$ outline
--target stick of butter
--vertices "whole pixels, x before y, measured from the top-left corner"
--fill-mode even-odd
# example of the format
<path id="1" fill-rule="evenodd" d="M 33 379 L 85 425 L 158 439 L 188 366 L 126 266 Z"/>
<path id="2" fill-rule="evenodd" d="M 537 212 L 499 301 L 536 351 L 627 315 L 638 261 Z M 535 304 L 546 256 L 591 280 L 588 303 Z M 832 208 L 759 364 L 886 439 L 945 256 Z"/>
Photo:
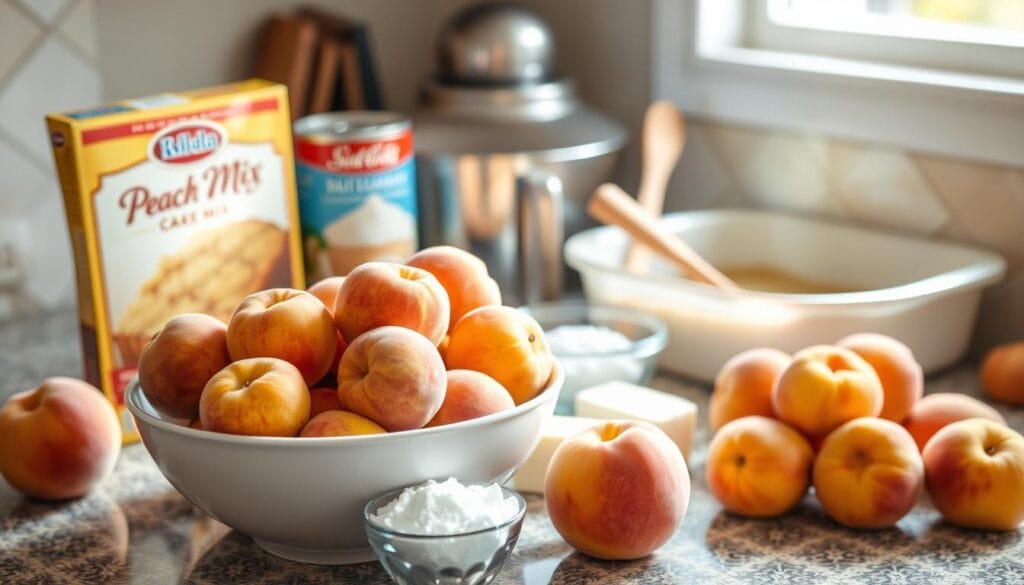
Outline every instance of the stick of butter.
<path id="1" fill-rule="evenodd" d="M 601 384 L 578 392 L 575 397 L 575 412 L 578 416 L 605 419 L 621 419 L 646 421 L 663 430 L 678 446 L 685 459 L 689 460 L 697 419 L 697 405 L 683 397 L 620 381 L 614 381 Z"/>
<path id="2" fill-rule="evenodd" d="M 543 493 L 547 468 L 551 458 L 558 447 L 566 438 L 592 427 L 602 424 L 606 421 L 596 419 L 555 415 L 543 423 L 540 433 L 541 437 L 536 447 L 524 464 L 520 467 L 512 479 L 512 487 L 520 492 Z"/>

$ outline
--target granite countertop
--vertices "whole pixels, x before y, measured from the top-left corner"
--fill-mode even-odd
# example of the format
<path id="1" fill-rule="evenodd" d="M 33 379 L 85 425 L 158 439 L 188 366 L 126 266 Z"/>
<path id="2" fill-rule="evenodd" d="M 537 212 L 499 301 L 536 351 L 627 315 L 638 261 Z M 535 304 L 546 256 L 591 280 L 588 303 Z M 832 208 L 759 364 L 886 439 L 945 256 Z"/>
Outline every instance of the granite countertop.
<path id="1" fill-rule="evenodd" d="M 961 530 L 942 521 L 936 511 L 924 500 L 893 529 L 866 532 L 844 529 L 827 518 L 811 496 L 784 518 L 769 521 L 744 519 L 723 512 L 702 481 L 708 429 L 701 427 L 690 466 L 693 490 L 687 516 L 673 540 L 650 557 L 632 562 L 596 561 L 574 552 L 553 530 L 540 497 L 529 496 L 529 509 L 518 545 L 496 583 L 668 583 L 691 582 L 740 583 L 1024 583 L 1024 543 L 1021 532 L 996 533 Z M 247 536 L 234 532 L 198 511 L 171 487 L 140 444 L 124 448 L 114 473 L 87 496 L 74 501 L 52 504 L 25 499 L 0 479 L 0 584 L 131 583 L 258 583 L 389 583 L 388 577 L 377 563 L 333 567 L 301 564 L 280 559 L 263 551 Z M 77 329 L 73 313 L 63 313 L 0 325 L 0 398 L 34 386 L 47 375 L 81 375 Z M 976 369 L 962 366 L 927 380 L 927 392 L 954 391 L 977 394 Z M 706 407 L 708 388 L 674 378 L 658 377 L 652 385 L 687 397 Z M 1016 430 L 1024 430 L 1024 409 L 998 407 Z"/>

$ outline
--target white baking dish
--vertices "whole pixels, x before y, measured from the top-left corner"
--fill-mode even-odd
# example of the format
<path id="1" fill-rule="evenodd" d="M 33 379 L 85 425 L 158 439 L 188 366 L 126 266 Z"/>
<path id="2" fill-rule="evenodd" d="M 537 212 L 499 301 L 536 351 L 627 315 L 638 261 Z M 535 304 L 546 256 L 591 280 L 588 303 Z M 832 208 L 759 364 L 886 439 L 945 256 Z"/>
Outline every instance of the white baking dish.
<path id="1" fill-rule="evenodd" d="M 644 278 L 624 272 L 621 266 L 627 243 L 626 233 L 615 227 L 594 228 L 571 237 L 565 244 L 565 262 L 580 272 L 586 296 L 591 303 L 638 308 L 659 315 L 669 326 L 669 342 L 659 364 L 664 369 L 710 382 L 727 358 L 752 347 L 767 346 L 791 352 L 816 343 L 832 343 L 848 334 L 865 331 L 880 332 L 901 340 L 911 348 L 926 373 L 954 364 L 967 349 L 983 287 L 999 281 L 1005 272 L 1005 261 L 994 253 L 963 245 L 901 236 L 830 222 L 755 210 L 711 210 L 668 214 L 660 221 L 667 230 L 677 234 L 713 264 L 720 266 L 765 265 L 812 281 L 843 283 L 863 291 L 825 294 L 790 294 L 747 292 L 736 298 L 710 286 L 678 277 L 674 269 L 658 262 Z"/>

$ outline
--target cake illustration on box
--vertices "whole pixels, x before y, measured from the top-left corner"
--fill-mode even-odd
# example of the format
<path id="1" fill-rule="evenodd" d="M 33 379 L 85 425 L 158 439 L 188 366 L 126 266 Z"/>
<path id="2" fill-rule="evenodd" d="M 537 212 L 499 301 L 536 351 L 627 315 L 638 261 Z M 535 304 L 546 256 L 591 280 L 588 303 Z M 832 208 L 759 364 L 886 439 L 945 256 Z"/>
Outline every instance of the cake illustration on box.
<path id="1" fill-rule="evenodd" d="M 207 313 L 227 323 L 238 303 L 253 292 L 288 281 L 287 233 L 269 222 L 254 220 L 246 220 L 198 232 L 176 253 L 161 257 L 157 269 L 139 288 L 134 300 L 127 306 L 112 332 L 122 364 L 136 364 L 147 342 L 169 320 L 180 313 L 195 312 Z"/>

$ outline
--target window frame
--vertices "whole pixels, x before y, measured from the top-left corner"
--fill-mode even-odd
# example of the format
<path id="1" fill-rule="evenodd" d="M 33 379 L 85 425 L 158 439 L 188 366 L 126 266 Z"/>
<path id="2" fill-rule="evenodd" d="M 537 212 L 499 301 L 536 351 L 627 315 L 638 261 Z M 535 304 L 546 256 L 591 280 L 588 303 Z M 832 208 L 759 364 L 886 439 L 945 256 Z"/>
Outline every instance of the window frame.
<path id="1" fill-rule="evenodd" d="M 673 99 L 691 114 L 734 123 L 807 132 L 1004 165 L 1024 166 L 1024 79 L 851 58 L 750 46 L 751 9 L 764 10 L 766 0 L 652 0 L 652 33 L 653 96 Z"/>

